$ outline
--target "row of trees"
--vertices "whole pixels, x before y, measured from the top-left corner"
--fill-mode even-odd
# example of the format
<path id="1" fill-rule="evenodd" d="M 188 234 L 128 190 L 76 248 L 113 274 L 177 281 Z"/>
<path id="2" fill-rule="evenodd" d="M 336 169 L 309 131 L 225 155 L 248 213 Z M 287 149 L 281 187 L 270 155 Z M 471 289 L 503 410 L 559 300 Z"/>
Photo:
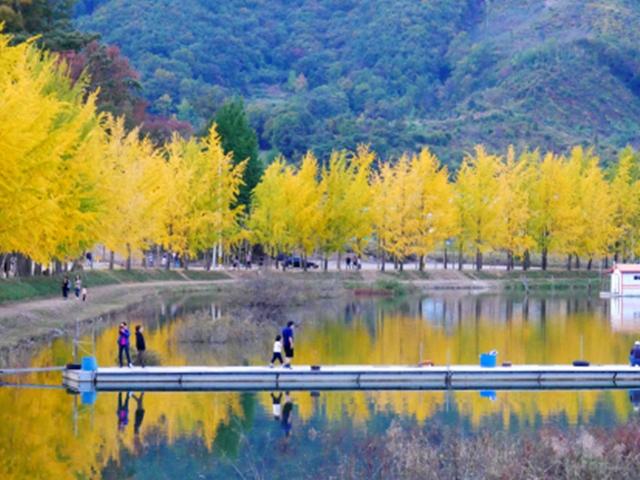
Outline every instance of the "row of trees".
<path id="1" fill-rule="evenodd" d="M 0 252 L 18 252 L 40 263 L 76 258 L 98 242 L 129 259 L 133 253 L 157 245 L 183 256 L 197 256 L 214 248 L 217 255 L 244 240 L 263 245 L 270 254 L 298 251 L 305 257 L 317 252 L 325 256 L 375 249 L 402 264 L 409 256 L 421 258 L 452 243 L 461 254 L 475 255 L 477 268 L 481 269 L 485 252 L 506 252 L 510 269 L 518 258 L 528 268 L 531 253 L 540 253 L 544 269 L 550 252 L 588 261 L 611 254 L 624 259 L 635 257 L 640 246 L 636 234 L 640 227 L 639 173 L 634 151 L 626 149 L 612 169 L 604 171 L 591 151 L 576 147 L 568 157 L 509 149 L 504 157 L 488 154 L 481 146 L 468 156 L 454 176 L 427 150 L 389 162 L 378 162 L 373 151 L 361 146 L 354 154 L 336 150 L 322 166 L 311 152 L 305 155 L 298 168 L 276 158 L 259 181 L 259 169 L 243 177 L 249 162 L 234 157 L 231 146 L 255 161 L 255 137 L 242 138 L 224 147 L 214 124 L 203 139 L 174 136 L 161 148 L 142 136 L 137 129 L 127 130 L 124 119 L 98 112 L 95 93 L 86 96 L 87 79 L 70 80 L 65 63 L 27 42 L 11 46 L 9 36 L 0 36 L 0 166 L 6 177 L 0 184 Z M 228 128 L 236 132 L 244 122 L 241 105 L 230 105 Z"/>
<path id="2" fill-rule="evenodd" d="M 239 235 L 238 218 L 244 207 L 236 204 L 245 164 L 234 162 L 232 153 L 225 153 L 214 124 L 204 139 L 184 139 L 176 134 L 164 147 L 156 147 L 150 140 L 141 137 L 137 128 L 126 130 L 124 119 L 97 112 L 96 93 L 85 96 L 86 79 L 71 81 L 65 64 L 57 56 L 42 51 L 29 42 L 11 46 L 9 35 L 0 35 L 0 166 L 5 176 L 0 185 L 0 252 L 14 252 L 22 254 L 41 264 L 76 258 L 99 242 L 130 259 L 133 252 L 155 244 L 182 255 L 191 255 Z"/>
<path id="3" fill-rule="evenodd" d="M 268 167 L 261 182 L 254 191 L 254 204 L 249 226 L 254 239 L 272 252 L 297 250 L 305 256 L 317 251 L 326 256 L 347 251 L 361 252 L 374 239 L 380 256 L 390 256 L 401 265 L 409 257 L 418 257 L 422 269 L 426 255 L 451 245 L 457 249 L 459 260 L 466 254 L 475 256 L 476 269 L 481 269 L 485 252 L 504 252 L 508 257 L 508 268 L 513 269 L 518 258 L 529 269 L 532 252 L 540 255 L 543 270 L 547 268 L 549 253 L 566 255 L 577 264 L 584 258 L 591 269 L 592 260 L 609 255 L 623 259 L 634 258 L 640 250 L 637 234 L 640 228 L 640 198 L 637 193 L 640 183 L 635 153 L 629 148 L 623 151 L 618 162 L 606 172 L 593 152 L 576 146 L 567 157 L 536 151 L 525 151 L 517 155 L 512 147 L 503 157 L 489 154 L 480 146 L 466 157 L 454 178 L 426 148 L 417 155 L 404 155 L 396 163 L 382 163 L 374 170 L 375 155 L 364 147 L 348 158 L 344 152 L 334 152 L 326 166 L 319 171 L 315 158 L 308 152 L 298 169 L 278 160 Z"/>

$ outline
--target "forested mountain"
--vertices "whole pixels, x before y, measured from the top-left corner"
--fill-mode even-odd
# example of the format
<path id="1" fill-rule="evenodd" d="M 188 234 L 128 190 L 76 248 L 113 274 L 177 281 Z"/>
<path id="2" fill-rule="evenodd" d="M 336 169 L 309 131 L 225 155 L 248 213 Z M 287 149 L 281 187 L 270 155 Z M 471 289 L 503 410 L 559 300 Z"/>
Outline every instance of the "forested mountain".
<path id="1" fill-rule="evenodd" d="M 364 141 L 385 156 L 428 145 L 449 163 L 458 164 L 462 153 L 478 142 L 500 150 L 510 143 L 564 152 L 573 144 L 592 143 L 608 158 L 627 143 L 640 144 L 640 2 L 627 0 L 229 0 L 222 2 L 211 0 L 80 0 L 76 7 L 76 27 L 85 32 L 99 32 L 105 42 L 118 45 L 140 73 L 143 90 L 154 112 L 192 122 L 197 130 L 206 126 L 226 97 L 243 95 L 262 150 L 277 150 L 294 159 L 311 147 L 322 157 L 333 148 L 352 148 Z"/>

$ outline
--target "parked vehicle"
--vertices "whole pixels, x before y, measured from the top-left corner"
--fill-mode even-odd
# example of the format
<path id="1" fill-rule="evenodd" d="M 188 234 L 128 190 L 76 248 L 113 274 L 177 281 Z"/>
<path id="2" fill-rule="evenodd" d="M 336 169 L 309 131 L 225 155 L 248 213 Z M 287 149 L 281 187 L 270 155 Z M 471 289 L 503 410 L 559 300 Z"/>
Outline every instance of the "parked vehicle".
<path id="1" fill-rule="evenodd" d="M 285 268 L 303 268 L 304 262 L 300 256 L 290 256 L 284 260 L 283 264 Z M 306 267 L 316 269 L 320 267 L 317 263 L 307 260 L 306 263 Z"/>

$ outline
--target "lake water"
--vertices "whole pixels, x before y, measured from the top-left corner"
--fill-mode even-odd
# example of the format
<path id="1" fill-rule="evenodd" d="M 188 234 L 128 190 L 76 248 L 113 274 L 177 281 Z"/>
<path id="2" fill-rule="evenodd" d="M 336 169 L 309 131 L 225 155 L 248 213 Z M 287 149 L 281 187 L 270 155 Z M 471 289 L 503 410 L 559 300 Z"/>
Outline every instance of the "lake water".
<path id="1" fill-rule="evenodd" d="M 462 437 L 498 432 L 522 436 L 546 427 L 566 431 L 588 427 L 609 429 L 637 419 L 631 397 L 640 399 L 640 395 L 623 390 L 590 391 L 406 392 L 290 392 L 222 393 L 99 393 L 94 405 L 82 405 L 79 398 L 61 390 L 0 387 L 0 478 L 313 478 L 341 476 L 343 466 L 367 461 L 366 448 L 370 439 L 388 434 L 390 426 L 434 432 L 453 431 Z M 428 358 L 438 364 L 476 364 L 480 353 L 496 348 L 500 360 L 516 363 L 568 363 L 581 357 L 597 363 L 626 363 L 635 332 L 611 320 L 608 302 L 587 296 L 535 296 L 475 295 L 462 293 L 390 300 L 367 299 L 335 302 L 288 313 L 299 325 L 296 334 L 296 362 L 302 364 L 412 364 Z M 275 328 L 264 327 L 264 339 L 246 346 L 181 343 L 181 329 L 189 328 L 194 318 L 215 323 L 221 312 L 215 299 L 195 296 L 152 301 L 96 322 L 96 331 L 83 335 L 82 349 L 95 351 L 100 365 L 114 365 L 118 322 L 145 325 L 148 346 L 167 365 L 210 364 L 267 364 Z M 68 363 L 73 348 L 70 339 L 61 338 L 33 353 L 30 364 L 36 366 Z M 59 385 L 59 374 L 38 374 L 18 381 Z"/>

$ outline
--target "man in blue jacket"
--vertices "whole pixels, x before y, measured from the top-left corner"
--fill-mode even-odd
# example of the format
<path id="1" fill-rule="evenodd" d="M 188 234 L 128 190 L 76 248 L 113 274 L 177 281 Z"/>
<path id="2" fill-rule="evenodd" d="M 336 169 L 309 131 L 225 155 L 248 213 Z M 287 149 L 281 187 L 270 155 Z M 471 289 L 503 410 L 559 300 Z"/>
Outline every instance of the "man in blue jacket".
<path id="1" fill-rule="evenodd" d="M 289 321 L 286 326 L 282 331 L 283 344 L 284 348 L 285 357 L 284 368 L 291 368 L 291 361 L 294 355 L 294 331 L 293 329 L 294 325 L 294 321 Z"/>
<path id="2" fill-rule="evenodd" d="M 640 366 L 640 341 L 635 341 L 635 342 L 630 352 L 630 365 L 633 366 Z"/>

